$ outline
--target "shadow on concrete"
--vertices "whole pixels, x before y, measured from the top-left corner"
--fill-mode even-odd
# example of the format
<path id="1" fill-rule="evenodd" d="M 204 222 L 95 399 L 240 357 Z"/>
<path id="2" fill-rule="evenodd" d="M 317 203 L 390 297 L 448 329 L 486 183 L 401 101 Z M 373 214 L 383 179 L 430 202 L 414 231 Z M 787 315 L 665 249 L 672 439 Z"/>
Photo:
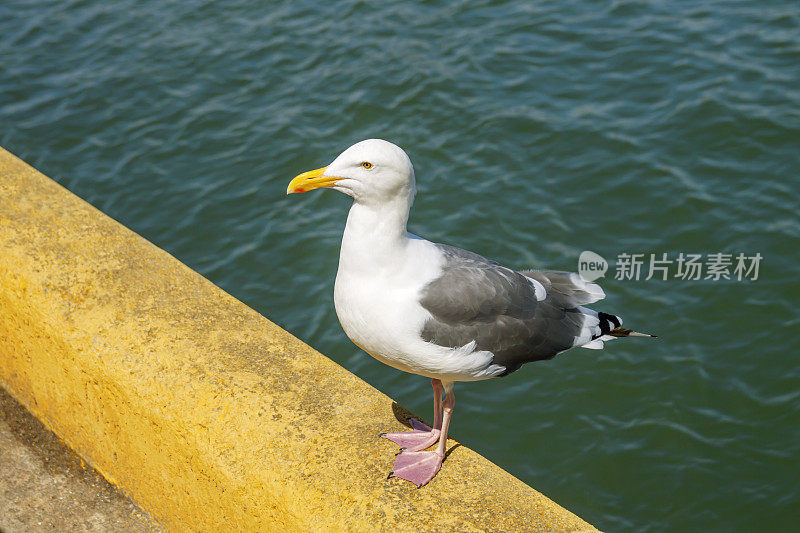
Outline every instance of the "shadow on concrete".
<path id="1" fill-rule="evenodd" d="M 395 417 L 399 422 L 406 426 L 410 428 L 410 424 L 408 421 L 409 418 L 414 418 L 428 424 L 428 422 L 423 419 L 402 406 L 395 402 L 392 402 L 392 410 Z"/>

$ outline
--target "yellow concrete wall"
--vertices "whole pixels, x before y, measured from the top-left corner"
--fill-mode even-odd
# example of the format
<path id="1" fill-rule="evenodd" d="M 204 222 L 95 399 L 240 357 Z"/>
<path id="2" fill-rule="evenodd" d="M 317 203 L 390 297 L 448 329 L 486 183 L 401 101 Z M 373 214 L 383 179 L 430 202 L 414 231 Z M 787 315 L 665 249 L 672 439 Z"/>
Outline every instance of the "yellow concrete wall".
<path id="1" fill-rule="evenodd" d="M 112 220 L 9 153 L 0 149 L 0 382 L 81 455 L 169 529 L 179 531 L 277 530 L 326 531 L 457 531 L 592 530 L 588 524 L 463 445 L 455 449 L 434 481 L 419 491 L 406 481 L 385 479 L 393 464 L 395 445 L 376 436 L 382 431 L 403 429 L 393 414 L 392 400 L 230 296 L 162 250 Z"/>

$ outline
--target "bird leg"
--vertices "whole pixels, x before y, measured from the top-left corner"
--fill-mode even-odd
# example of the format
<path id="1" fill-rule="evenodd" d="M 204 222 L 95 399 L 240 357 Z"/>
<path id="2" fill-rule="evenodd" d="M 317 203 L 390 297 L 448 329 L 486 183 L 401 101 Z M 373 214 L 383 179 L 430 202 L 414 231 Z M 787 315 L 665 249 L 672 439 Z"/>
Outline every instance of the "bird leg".
<path id="1" fill-rule="evenodd" d="M 435 378 L 431 380 L 434 393 L 434 427 L 432 428 L 421 422 L 415 419 L 408 419 L 413 431 L 393 433 L 384 433 L 379 436 L 390 440 L 400 446 L 401 451 L 416 451 L 423 450 L 436 443 L 439 439 L 442 421 L 442 395 L 444 388 L 441 381 Z"/>
<path id="2" fill-rule="evenodd" d="M 407 480 L 415 484 L 420 488 L 432 480 L 440 469 L 445 455 L 447 436 L 449 426 L 455 401 L 452 388 L 454 383 L 445 384 L 447 393 L 444 401 L 441 431 L 437 448 L 432 451 L 404 451 L 397 456 L 394 465 L 393 470 L 388 477 L 396 477 Z"/>

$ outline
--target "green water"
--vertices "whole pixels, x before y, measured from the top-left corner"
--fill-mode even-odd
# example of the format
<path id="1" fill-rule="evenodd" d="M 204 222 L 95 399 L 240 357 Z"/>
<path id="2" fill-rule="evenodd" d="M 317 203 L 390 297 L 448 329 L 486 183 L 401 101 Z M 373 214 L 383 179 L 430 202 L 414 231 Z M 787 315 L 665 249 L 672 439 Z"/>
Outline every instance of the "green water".
<path id="1" fill-rule="evenodd" d="M 762 253 L 758 281 L 615 280 L 612 269 L 602 283 L 608 295 L 600 308 L 623 315 L 628 326 L 660 334 L 659 340 L 614 341 L 605 351 L 576 350 L 545 363 L 530 364 L 506 379 L 459 385 L 452 435 L 591 522 L 608 531 L 791 531 L 800 517 L 800 366 L 799 267 L 800 221 L 800 6 L 795 2 L 423 2 L 303 2 L 7 1 L 0 3 L 0 143 L 408 407 L 430 416 L 429 381 L 388 368 L 360 352 L 342 333 L 333 310 L 332 293 L 339 243 L 350 199 L 331 191 L 285 197 L 286 183 L 298 172 L 324 165 L 354 141 L 378 135 L 404 146 L 415 164 L 419 191 L 409 227 L 415 233 L 482 253 L 515 268 L 576 269 L 579 252 L 590 249 L 613 261 L 621 253 Z"/>

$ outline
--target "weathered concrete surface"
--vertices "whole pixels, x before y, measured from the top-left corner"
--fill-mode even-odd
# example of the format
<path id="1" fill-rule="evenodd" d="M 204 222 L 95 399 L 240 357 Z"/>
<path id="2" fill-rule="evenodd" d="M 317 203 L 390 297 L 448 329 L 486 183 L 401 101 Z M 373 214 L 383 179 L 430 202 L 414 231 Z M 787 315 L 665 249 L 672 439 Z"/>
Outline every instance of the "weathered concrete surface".
<path id="1" fill-rule="evenodd" d="M 390 399 L 227 294 L 177 260 L 83 202 L 12 155 L 0 150 L 0 375 L 3 385 L 92 465 L 170 530 L 267 530 L 560 531 L 591 530 L 591 526 L 466 447 L 456 446 L 433 482 L 419 491 L 403 480 L 385 478 L 393 463 L 395 446 L 376 437 L 380 431 L 403 429 L 394 416 Z"/>
<path id="2" fill-rule="evenodd" d="M 65 445 L 37 419 L 0 387 L 0 531 L 6 533 L 27 532 L 90 532 L 155 533 L 162 530 L 152 520 Z"/>

